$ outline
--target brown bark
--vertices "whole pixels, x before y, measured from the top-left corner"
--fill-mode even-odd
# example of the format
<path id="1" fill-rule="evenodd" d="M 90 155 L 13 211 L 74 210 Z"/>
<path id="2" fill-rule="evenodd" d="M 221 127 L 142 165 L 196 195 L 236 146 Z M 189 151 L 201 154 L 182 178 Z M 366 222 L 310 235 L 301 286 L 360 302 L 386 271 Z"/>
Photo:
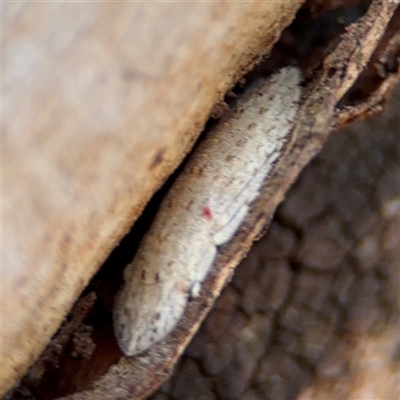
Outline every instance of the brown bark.
<path id="1" fill-rule="evenodd" d="M 94 372 L 91 377 L 75 381 L 78 392 L 93 385 L 94 390 L 74 394 L 73 398 L 79 399 L 116 398 L 140 398 L 149 393 L 167 377 L 176 361 L 211 306 L 222 287 L 231 274 L 232 270 L 271 217 L 276 206 L 282 199 L 286 190 L 300 170 L 321 147 L 328 134 L 331 123 L 335 125 L 342 115 L 341 125 L 351 118 L 342 112 L 335 116 L 335 109 L 341 97 L 353 84 L 368 60 L 383 32 L 396 5 L 375 1 L 367 17 L 350 28 L 337 47 L 325 60 L 322 66 L 306 67 L 304 71 L 313 71 L 307 82 L 297 124 L 294 129 L 292 138 L 270 181 L 266 182 L 261 198 L 256 202 L 242 230 L 229 245 L 223 247 L 212 272 L 205 283 L 205 297 L 191 303 L 183 319 L 174 333 L 163 342 L 156 346 L 143 356 L 134 358 L 121 357 L 117 350 L 111 347 L 99 350 L 100 341 L 97 342 L 97 355 L 86 363 L 86 373 L 93 367 Z M 74 322 L 84 338 L 90 337 L 89 329 L 85 329 L 82 316 Z M 80 299 L 80 309 L 90 308 L 91 296 Z M 81 351 L 82 358 L 91 357 L 89 346 L 87 351 Z M 364 109 L 368 111 L 377 102 L 372 101 L 371 106 Z M 100 379 L 102 367 L 106 374 Z M 79 345 L 73 350 L 79 352 Z M 57 336 L 54 343 L 61 339 Z M 360 47 L 360 37 L 363 43 Z M 63 365 L 68 365 L 70 360 Z"/>
<path id="2" fill-rule="evenodd" d="M 383 116 L 353 125 L 344 131 L 332 134 L 321 153 L 306 167 L 279 207 L 267 234 L 257 243 L 236 270 L 233 280 L 224 290 L 183 356 L 171 380 L 150 399 L 156 400 L 178 400 L 191 398 L 260 400 L 265 399 L 394 399 L 400 397 L 398 351 L 400 344 L 399 264 L 400 252 L 400 140 L 398 104 L 400 100 L 400 85 Z"/>
<path id="3" fill-rule="evenodd" d="M 256 60 L 270 49 L 284 27 L 289 24 L 302 1 L 225 3 L 6 3 L 3 8 L 3 177 L 2 334 L 3 344 L 1 394 L 9 389 L 40 353 L 94 273 L 136 219 L 151 196 L 182 160 L 200 133 L 213 107 Z"/>

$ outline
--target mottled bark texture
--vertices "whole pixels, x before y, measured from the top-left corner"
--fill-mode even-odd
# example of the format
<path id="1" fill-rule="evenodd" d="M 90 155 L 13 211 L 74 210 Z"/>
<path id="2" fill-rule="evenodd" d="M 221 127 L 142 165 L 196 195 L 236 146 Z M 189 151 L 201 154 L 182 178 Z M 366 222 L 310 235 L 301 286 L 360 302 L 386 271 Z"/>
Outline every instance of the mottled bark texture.
<path id="1" fill-rule="evenodd" d="M 275 209 L 302 168 L 321 148 L 333 126 L 340 126 L 380 108 L 388 89 L 394 80 L 398 69 L 399 32 L 389 21 L 397 6 L 395 2 L 374 0 L 369 10 L 367 2 L 363 2 L 362 12 L 350 21 L 356 23 L 336 34 L 330 45 L 315 48 L 310 57 L 303 55 L 303 43 L 298 34 L 283 35 L 281 44 L 292 44 L 292 49 L 299 49 L 297 56 L 292 58 L 294 51 L 281 58 L 274 51 L 268 64 L 274 71 L 274 61 L 281 60 L 275 68 L 295 62 L 299 64 L 305 79 L 301 87 L 303 93 L 298 116 L 282 156 L 276 164 L 273 173 L 263 187 L 260 198 L 255 201 L 245 222 L 231 242 L 221 248 L 212 270 L 202 288 L 202 296 L 190 302 L 177 328 L 162 341 L 140 356 L 131 358 L 123 356 L 117 346 L 112 331 L 111 311 L 115 294 L 122 281 L 122 270 L 131 259 L 145 229 L 138 223 L 132 236 L 126 240 L 131 253 L 115 252 L 88 286 L 74 308 L 35 365 L 25 376 L 21 384 L 9 397 L 14 399 L 27 398 L 44 400 L 63 396 L 72 400 L 127 399 L 146 397 L 167 379 L 177 361 L 224 286 L 232 276 L 234 269 L 251 245 L 271 219 Z M 303 296 L 315 295 L 309 302 L 321 303 L 321 291 L 306 289 L 320 278 L 323 283 L 341 260 L 343 251 L 350 251 L 343 242 L 334 243 L 334 257 L 329 257 L 330 235 L 341 228 L 341 222 L 329 220 L 318 230 L 315 226 L 314 235 L 302 252 L 297 242 L 302 238 L 295 223 L 307 211 L 307 206 L 293 217 L 294 223 L 272 226 L 279 243 L 281 233 L 299 249 L 289 269 L 281 263 L 277 273 L 279 279 L 274 279 L 267 292 L 272 296 L 273 310 L 279 310 L 286 332 L 279 341 L 295 350 L 296 335 L 305 338 L 308 331 L 312 332 L 305 319 L 297 320 L 298 311 L 288 312 L 284 306 L 291 296 L 282 298 L 282 293 L 295 292 L 291 285 L 297 285 Z M 297 354 L 294 358 L 275 357 L 281 368 L 288 370 L 294 361 L 305 365 L 304 369 L 298 368 L 297 380 L 304 376 L 306 382 L 310 368 L 326 350 L 323 338 L 329 334 L 334 338 L 336 323 L 323 313 L 320 320 L 328 326 L 320 336 L 314 333 L 316 346 L 303 349 L 305 362 Z M 242 351 L 238 357 L 247 360 L 246 355 L 256 353 L 259 362 L 268 349 L 254 349 L 251 329 L 246 337 L 250 351 Z M 266 310 L 264 317 L 260 311 L 259 330 L 268 336 L 263 340 L 269 343 L 268 329 L 262 323 L 271 324 Z M 80 284 L 67 286 L 76 290 L 72 299 L 87 283 L 77 271 L 74 277 Z M 340 100 L 353 85 L 366 89 L 355 100 L 348 94 Z M 209 359 L 224 365 L 225 361 L 216 356 L 218 351 L 223 352 L 223 345 L 210 350 Z M 277 372 L 268 382 L 272 385 L 289 387 Z M 372 61 L 365 67 L 379 41 L 384 49 L 373 56 Z M 246 296 L 250 315 L 252 293 L 258 292 L 250 287 Z M 297 283 L 296 276 L 300 276 L 303 264 L 309 275 Z M 317 252 L 317 238 L 323 240 L 321 253 Z M 361 79 L 366 71 L 373 72 L 373 78 Z M 91 226 L 98 234 L 101 230 L 95 220 Z M 179 396 L 180 383 L 170 386 Z M 247 376 L 252 376 L 254 367 L 246 366 Z M 310 325 L 314 324 L 312 317 L 318 321 L 310 308 Z M 230 340 L 229 330 L 223 329 L 226 341 Z M 80 260 L 80 253 L 73 251 L 74 260 Z M 158 152 L 153 160 L 165 159 Z M 344 186 L 344 192 L 353 190 L 353 186 Z M 220 114 L 222 107 L 211 113 L 215 116 Z M 274 332 L 280 327 L 276 323 L 270 332 Z M 231 379 L 230 383 L 241 383 L 239 379 Z M 49 321 L 42 317 L 45 326 L 49 327 Z M 224 317 L 229 320 L 231 314 L 223 313 Z M 319 200 L 312 197 L 305 203 Z M 119 182 L 123 188 L 124 183 L 118 179 L 112 183 Z M 364 18 L 357 18 L 368 10 Z M 298 324 L 298 333 L 292 326 Z M 386 58 L 374 59 L 384 54 Z M 124 163 L 124 168 L 134 174 Z M 342 20 L 337 16 L 339 26 Z M 300 25 L 302 32 L 306 25 Z M 151 220 L 151 212 L 146 219 Z M 35 322 L 39 319 L 35 313 Z"/>
<path id="2" fill-rule="evenodd" d="M 333 133 L 322 151 L 305 169 L 278 210 L 268 232 L 254 247 L 237 269 L 232 282 L 224 291 L 185 353 L 171 380 L 151 400 L 222 399 L 230 400 L 293 399 L 398 399 L 400 395 L 399 351 L 400 347 L 400 307 L 399 294 L 400 280 L 400 115 L 398 111 L 400 88 L 398 86 L 385 115 L 353 125 L 345 131 Z"/>
<path id="3" fill-rule="evenodd" d="M 2 354 L 1 395 L 11 388 L 45 347 L 90 279 L 139 216 L 152 195 L 180 163 L 200 134 L 213 108 L 250 67 L 267 52 L 293 18 L 303 0 L 282 1 L 208 2 L 7 2 L 2 5 L 2 157 Z"/>

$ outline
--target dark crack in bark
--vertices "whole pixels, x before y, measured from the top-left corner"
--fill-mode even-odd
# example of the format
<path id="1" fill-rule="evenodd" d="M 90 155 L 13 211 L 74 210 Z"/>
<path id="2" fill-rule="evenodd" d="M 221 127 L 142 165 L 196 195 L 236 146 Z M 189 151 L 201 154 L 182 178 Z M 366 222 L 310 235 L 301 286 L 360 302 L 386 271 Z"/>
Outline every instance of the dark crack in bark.
<path id="1" fill-rule="evenodd" d="M 266 236 L 259 241 L 237 269 L 232 282 L 223 292 L 184 355 L 171 380 L 153 396 L 152 400 L 225 399 L 229 400 L 284 399 L 365 399 L 370 398 L 399 399 L 400 319 L 400 128 L 400 117 L 397 106 L 400 99 L 399 86 L 386 115 L 354 125 L 345 131 L 332 134 L 324 149 L 303 172 L 280 207 Z"/>

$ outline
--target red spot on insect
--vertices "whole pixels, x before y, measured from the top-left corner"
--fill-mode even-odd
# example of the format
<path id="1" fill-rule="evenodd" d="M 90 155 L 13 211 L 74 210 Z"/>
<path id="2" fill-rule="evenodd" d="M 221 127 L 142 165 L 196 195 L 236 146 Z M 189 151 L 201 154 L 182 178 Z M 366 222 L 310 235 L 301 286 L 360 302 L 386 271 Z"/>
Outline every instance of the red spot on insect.
<path id="1" fill-rule="evenodd" d="M 212 218 L 212 214 L 211 210 L 209 206 L 204 206 L 203 209 L 203 214 L 207 219 L 211 220 Z"/>

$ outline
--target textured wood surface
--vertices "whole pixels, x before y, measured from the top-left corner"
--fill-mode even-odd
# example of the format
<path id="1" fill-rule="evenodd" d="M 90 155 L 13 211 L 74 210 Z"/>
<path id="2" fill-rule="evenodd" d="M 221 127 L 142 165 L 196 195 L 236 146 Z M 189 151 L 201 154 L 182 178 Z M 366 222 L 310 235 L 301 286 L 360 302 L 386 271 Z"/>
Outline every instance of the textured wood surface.
<path id="1" fill-rule="evenodd" d="M 150 399 L 159 400 L 209 399 L 214 400 L 349 399 L 398 399 L 400 375 L 398 360 L 400 317 L 399 287 L 400 283 L 400 116 L 398 109 L 400 90 L 399 85 L 384 115 L 353 125 L 344 131 L 332 134 L 321 153 L 306 167 L 278 210 L 268 232 L 253 248 L 237 269 L 232 282 L 223 292 L 185 353 L 172 378 Z"/>
<path id="2" fill-rule="evenodd" d="M 69 398 L 78 399 L 130 398 L 142 397 L 151 391 L 166 377 L 213 302 L 238 261 L 267 220 L 271 217 L 274 208 L 281 200 L 287 187 L 310 157 L 318 151 L 328 132 L 330 122 L 342 124 L 363 114 L 363 108 L 347 109 L 347 114 L 340 110 L 341 121 L 333 112 L 337 101 L 353 83 L 380 37 L 396 4 L 376 0 L 366 20 L 348 29 L 346 38 L 307 81 L 301 118 L 296 127 L 291 144 L 287 149 L 288 156 L 276 169 L 273 179 L 267 183 L 262 198 L 256 204 L 240 235 L 228 246 L 224 248 L 206 286 L 206 295 L 192 304 L 176 332 L 164 343 L 144 356 L 132 359 L 122 358 L 115 345 L 115 340 L 109 330 L 111 324 L 107 320 L 107 308 L 112 306 L 113 288 L 106 289 L 104 285 L 109 283 L 108 279 L 101 281 L 101 276 L 79 301 L 75 309 L 44 353 L 38 363 L 25 378 L 25 384 L 14 394 L 23 393 L 25 397 L 31 390 L 35 398 L 53 398 L 55 393 L 59 395 L 77 392 Z M 90 325 L 94 320 L 87 320 L 88 312 L 93 318 L 93 312 L 102 302 L 106 303 L 99 310 L 100 325 Z M 393 71 L 389 58 L 386 62 L 381 60 L 376 65 L 384 66 L 383 71 Z M 377 107 L 387 89 L 375 91 Z M 374 104 L 368 103 L 364 108 L 368 113 Z M 52 397 L 45 394 L 49 390 L 54 393 Z M 160 177 L 166 171 L 161 167 Z M 45 371 L 44 380 L 40 379 Z"/>
<path id="3" fill-rule="evenodd" d="M 277 206 L 283 199 L 285 192 L 304 166 L 320 151 L 329 134 L 331 125 L 335 118 L 338 103 L 345 93 L 351 88 L 366 65 L 379 42 L 396 8 L 396 4 L 392 4 L 379 0 L 374 0 L 369 8 L 367 13 L 348 28 L 333 51 L 324 59 L 305 86 L 299 109 L 290 140 L 286 143 L 284 151 L 260 190 L 260 195 L 251 205 L 249 212 L 239 230 L 229 242 L 221 246 L 210 271 L 202 286 L 202 295 L 189 302 L 182 318 L 171 333 L 144 353 L 133 357 L 122 357 L 86 390 L 64 397 L 69 400 L 84 400 L 111 399 L 118 397 L 122 399 L 143 398 L 152 392 L 168 375 L 212 306 L 222 288 L 231 277 L 234 269 L 272 217 Z M 360 37 L 364 45 L 360 46 Z"/>
<path id="4" fill-rule="evenodd" d="M 185 156 L 203 127 L 212 108 L 260 55 L 267 52 L 303 1 L 272 2 L 132 3 L 25 3 L 4 3 L 3 8 L 3 90 L 2 263 L 2 363 L 1 390 L 3 394 L 19 378 L 44 347 L 95 271 L 140 213 L 150 197 Z"/>

